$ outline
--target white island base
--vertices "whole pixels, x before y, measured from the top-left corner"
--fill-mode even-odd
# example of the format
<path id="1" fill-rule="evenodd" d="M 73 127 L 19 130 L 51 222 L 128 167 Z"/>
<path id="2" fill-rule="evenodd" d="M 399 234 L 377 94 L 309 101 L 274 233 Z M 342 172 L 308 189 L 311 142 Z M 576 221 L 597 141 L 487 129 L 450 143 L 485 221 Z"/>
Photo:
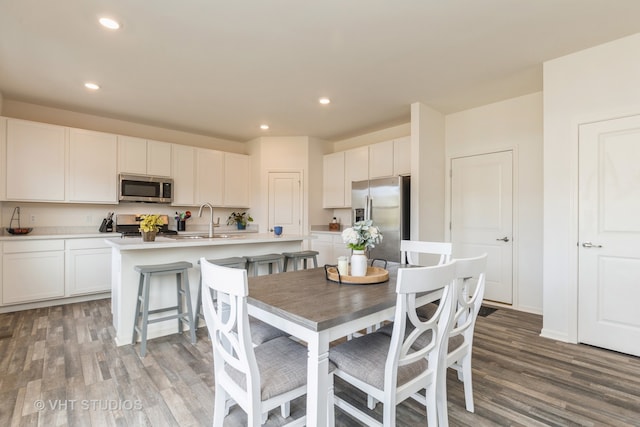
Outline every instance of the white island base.
<path id="1" fill-rule="evenodd" d="M 193 266 L 189 271 L 189 283 L 193 310 L 195 310 L 200 274 L 198 260 L 202 257 L 209 259 L 288 252 L 301 250 L 303 241 L 309 236 L 287 236 L 275 237 L 271 234 L 246 234 L 229 238 L 197 239 L 178 239 L 158 237 L 155 242 L 142 242 L 141 238 L 107 239 L 107 243 L 112 247 L 112 305 L 113 325 L 116 331 L 116 346 L 131 344 L 132 338 L 139 279 L 139 274 L 133 269 L 137 265 L 161 264 L 182 261 L 192 262 Z M 176 305 L 176 275 L 161 275 L 153 278 L 150 290 L 149 310 Z M 177 320 L 173 319 L 148 325 L 148 339 L 178 333 Z M 169 313 L 160 313 L 154 317 L 161 317 Z M 155 315 L 150 315 L 151 320 Z"/>

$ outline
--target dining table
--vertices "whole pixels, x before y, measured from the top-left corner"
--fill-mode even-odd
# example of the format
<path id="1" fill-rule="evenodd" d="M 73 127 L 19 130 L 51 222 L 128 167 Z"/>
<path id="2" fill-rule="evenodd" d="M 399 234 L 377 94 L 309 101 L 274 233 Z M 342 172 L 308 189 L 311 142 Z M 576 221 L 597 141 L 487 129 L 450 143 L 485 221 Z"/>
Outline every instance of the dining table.
<path id="1" fill-rule="evenodd" d="M 384 267 L 389 273 L 388 280 L 381 283 L 363 284 L 340 283 L 330 279 L 323 267 L 252 277 L 248 278 L 248 308 L 249 314 L 276 327 L 305 342 L 308 350 L 306 422 L 308 426 L 328 426 L 327 407 L 329 387 L 329 350 L 331 342 L 366 329 L 374 325 L 393 318 L 396 304 L 396 283 L 398 268 L 407 267 L 396 263 L 389 263 Z"/>

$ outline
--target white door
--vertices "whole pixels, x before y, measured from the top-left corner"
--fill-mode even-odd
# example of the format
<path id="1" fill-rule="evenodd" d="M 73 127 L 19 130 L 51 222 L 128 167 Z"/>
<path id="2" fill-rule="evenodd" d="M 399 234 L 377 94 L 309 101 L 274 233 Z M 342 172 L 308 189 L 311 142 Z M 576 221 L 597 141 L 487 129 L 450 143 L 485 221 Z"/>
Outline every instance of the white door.
<path id="1" fill-rule="evenodd" d="M 301 213 L 302 209 L 301 200 L 302 200 L 301 193 L 302 189 L 300 173 L 296 172 L 269 172 L 269 230 L 272 230 L 274 226 L 278 225 L 283 227 L 283 234 L 302 234 Z"/>
<path id="2" fill-rule="evenodd" d="M 579 132 L 579 190 L 578 295 L 578 341 L 634 355 L 640 357 L 640 244 L 640 149 L 640 116 L 632 117 L 582 125 Z"/>
<path id="3" fill-rule="evenodd" d="M 485 295 L 484 299 L 512 305 L 513 227 L 513 202 L 512 151 L 499 152 L 452 159 L 451 170 L 451 239 L 453 246 L 453 257 L 470 257 L 488 253 Z"/>

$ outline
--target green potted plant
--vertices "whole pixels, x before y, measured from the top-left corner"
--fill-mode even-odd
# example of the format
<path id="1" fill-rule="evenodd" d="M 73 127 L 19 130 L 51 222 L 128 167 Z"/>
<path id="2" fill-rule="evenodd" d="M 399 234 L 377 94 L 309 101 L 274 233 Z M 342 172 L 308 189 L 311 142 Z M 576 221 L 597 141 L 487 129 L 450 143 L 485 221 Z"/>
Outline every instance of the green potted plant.
<path id="1" fill-rule="evenodd" d="M 147 215 L 142 215 L 139 228 L 142 234 L 143 241 L 155 241 L 156 233 L 164 223 L 163 219 L 160 215 L 152 214 Z"/>
<path id="2" fill-rule="evenodd" d="M 247 222 L 253 222 L 253 218 L 246 212 L 232 212 L 229 216 L 227 220 L 227 225 L 231 225 L 236 224 L 238 230 L 242 230 L 246 228 Z"/>

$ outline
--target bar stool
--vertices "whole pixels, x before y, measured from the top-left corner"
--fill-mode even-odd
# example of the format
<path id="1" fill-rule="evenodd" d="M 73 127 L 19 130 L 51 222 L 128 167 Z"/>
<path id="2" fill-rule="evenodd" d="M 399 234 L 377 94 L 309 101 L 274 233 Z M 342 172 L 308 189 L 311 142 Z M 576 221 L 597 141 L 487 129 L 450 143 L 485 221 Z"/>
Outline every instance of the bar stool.
<path id="1" fill-rule="evenodd" d="M 136 332 L 140 335 L 141 339 L 140 356 L 144 357 L 146 353 L 147 329 L 148 324 L 174 319 L 178 319 L 178 333 L 183 333 L 183 321 L 189 324 L 192 345 L 196 342 L 193 313 L 191 303 L 190 290 L 188 276 L 188 269 L 192 267 L 191 262 L 176 262 L 172 263 L 155 265 L 139 265 L 134 267 L 135 271 L 140 273 L 138 292 L 132 338 L 132 345 L 136 344 Z M 149 296 L 152 275 L 166 275 L 168 274 L 176 274 L 176 285 L 177 305 L 153 310 L 149 310 Z M 161 313 L 161 312 L 176 310 L 176 314 L 164 316 L 159 318 L 149 319 L 149 314 Z M 182 297 L 185 297 L 187 312 L 184 311 L 182 305 Z M 142 320 L 140 327 L 137 325 L 141 316 Z"/>
<path id="2" fill-rule="evenodd" d="M 253 276 L 258 276 L 259 265 L 268 265 L 269 269 L 269 274 L 273 274 L 273 265 L 276 265 L 278 269 L 278 272 L 283 272 L 283 263 L 284 257 L 282 254 L 272 253 L 271 254 L 252 256 L 247 256 L 247 270 L 250 271 L 253 265 Z"/>
<path id="3" fill-rule="evenodd" d="M 244 269 L 246 266 L 247 259 L 243 257 L 228 257 L 230 258 L 214 259 L 210 259 L 206 261 L 221 266 Z M 202 312 L 202 275 L 200 275 L 197 297 L 196 307 L 194 317 L 195 324 L 197 329 L 199 322 L 200 317 L 204 320 L 204 315 Z M 198 259 L 198 264 L 200 264 L 200 259 Z"/>
<path id="4" fill-rule="evenodd" d="M 318 251 L 310 250 L 304 250 L 306 251 L 288 252 L 284 252 L 283 255 L 285 257 L 284 264 L 284 271 L 288 271 L 288 265 L 289 261 L 293 262 L 294 271 L 297 271 L 299 262 L 301 259 L 303 262 L 303 268 L 307 270 L 307 259 L 313 259 L 314 267 L 318 267 L 317 260 Z"/>

